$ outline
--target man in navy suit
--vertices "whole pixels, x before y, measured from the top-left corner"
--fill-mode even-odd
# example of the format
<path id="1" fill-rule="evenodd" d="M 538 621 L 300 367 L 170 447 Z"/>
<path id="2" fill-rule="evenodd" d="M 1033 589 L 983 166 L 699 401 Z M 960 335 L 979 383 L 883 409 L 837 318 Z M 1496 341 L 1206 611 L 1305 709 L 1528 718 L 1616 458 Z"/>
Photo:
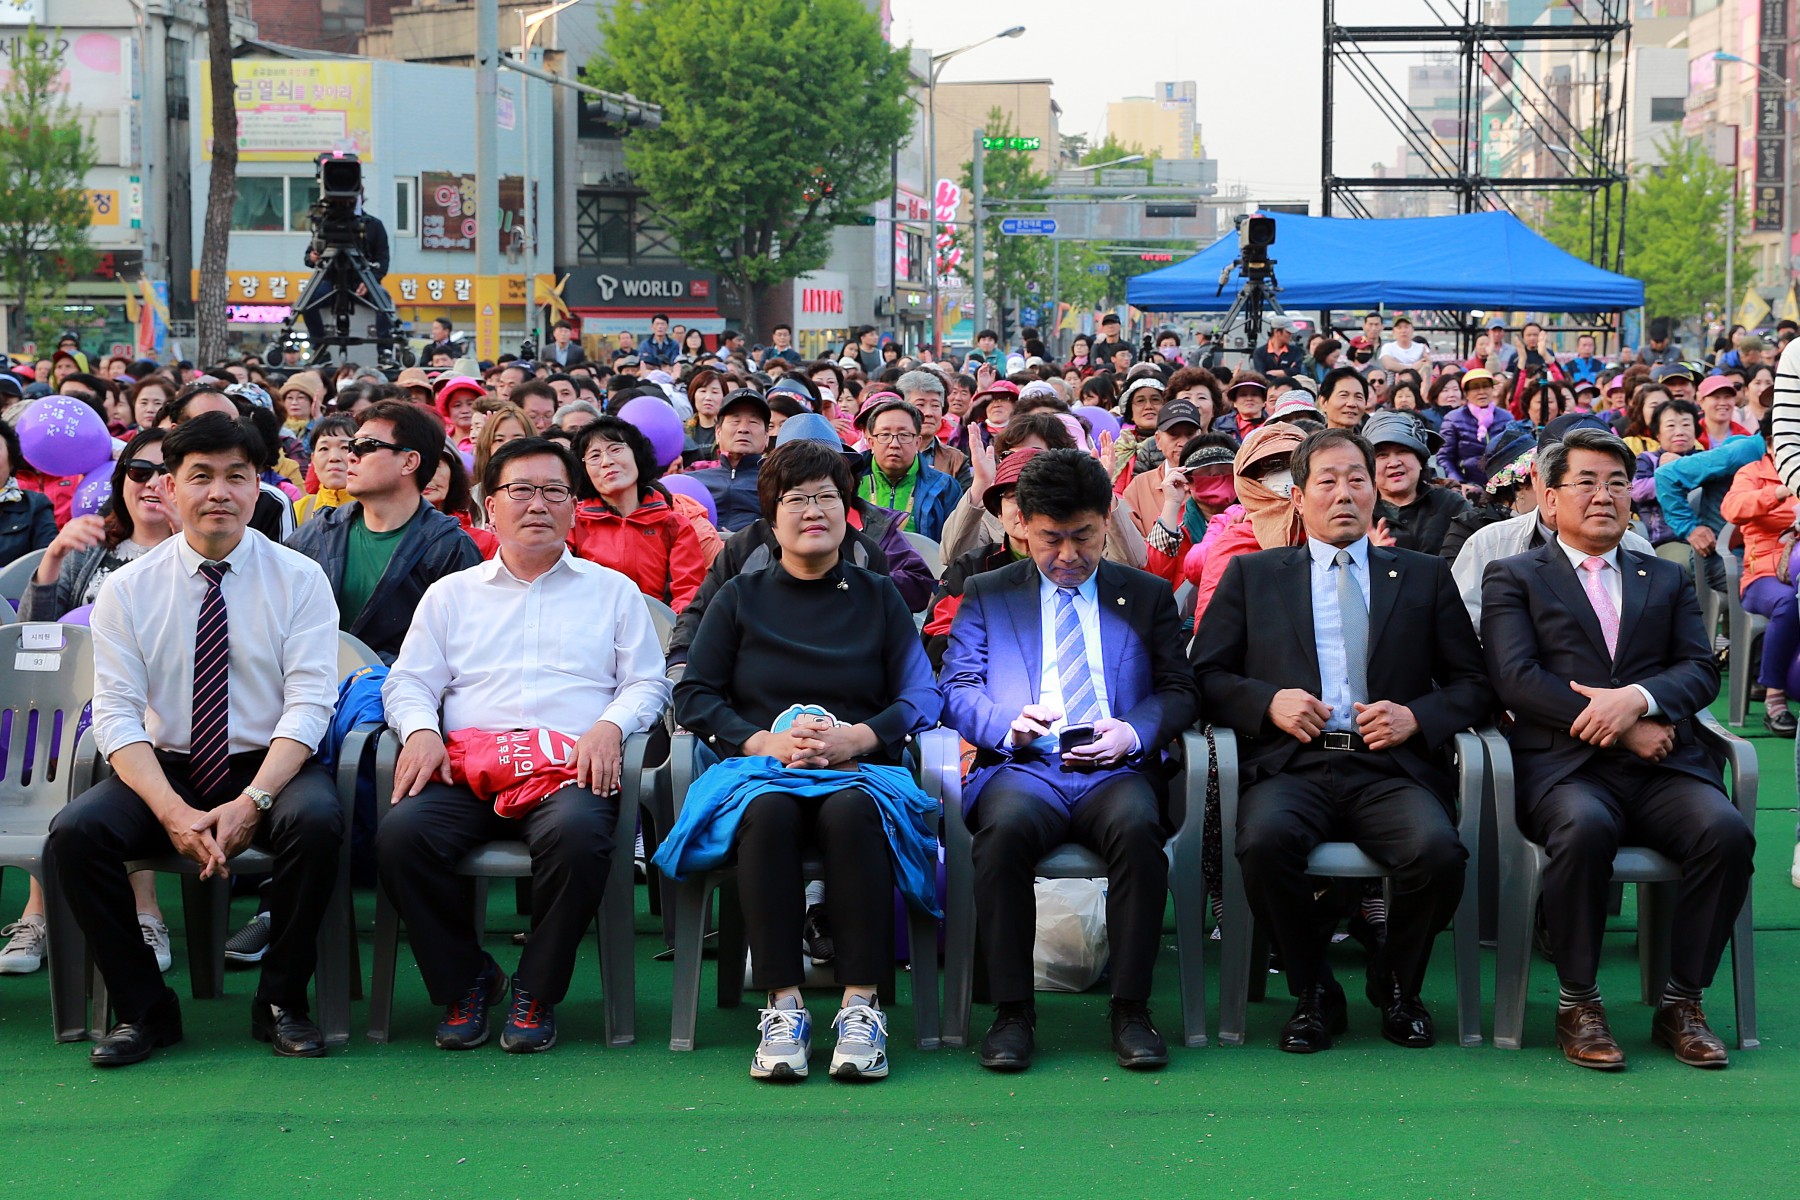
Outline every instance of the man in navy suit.
<path id="1" fill-rule="evenodd" d="M 1581 429 L 1540 453 L 1544 514 L 1557 536 L 1535 551 L 1490 563 L 1484 576 L 1482 625 L 1487 661 L 1502 702 L 1516 714 L 1512 732 L 1520 829 L 1548 851 L 1542 906 L 1561 986 L 1556 1024 L 1559 1047 L 1573 1064 L 1603 1071 L 1623 1068 L 1626 1057 L 1611 1033 L 1595 978 L 1614 856 L 1623 841 L 1651 846 L 1682 864 L 1668 983 L 1652 1022 L 1652 1038 L 1686 1064 L 1703 1068 L 1726 1067 L 1727 1053 L 1700 1010 L 1701 991 L 1711 982 L 1749 886 L 1754 848 L 1753 832 L 1723 791 L 1720 765 L 1695 740 L 1692 719 L 1718 696 L 1719 672 L 1691 579 L 1674 563 L 1620 546 L 1629 518 L 1633 459 L 1625 443 L 1608 431 Z"/>
<path id="2" fill-rule="evenodd" d="M 1181 654 L 1184 630 L 1167 581 L 1101 559 L 1113 494 L 1105 468 L 1084 451 L 1062 450 L 1039 453 L 1021 472 L 1015 494 L 1030 557 L 970 579 L 951 632 L 941 676 L 949 722 L 976 748 L 976 761 L 963 791 L 972 826 L 977 924 L 997 1015 L 979 1050 L 982 1066 L 1011 1072 L 1028 1068 L 1034 1047 L 1033 971 L 1035 863 L 1055 845 L 1076 841 L 1107 860 L 1113 1044 L 1120 1065 L 1141 1070 L 1165 1065 L 1168 1051 L 1147 1010 L 1168 879 L 1160 796 L 1168 779 L 1163 748 L 1197 716 L 1197 691 Z"/>
<path id="3" fill-rule="evenodd" d="M 1492 703 L 1479 645 L 1446 560 L 1371 543 L 1368 534 L 1375 501 L 1373 449 L 1359 434 L 1329 428 L 1309 435 L 1292 455 L 1293 495 L 1305 527 L 1306 543 L 1233 558 L 1198 629 L 1191 653 L 1209 719 L 1234 729 L 1243 743 L 1237 851 L 1251 908 L 1279 947 L 1296 1008 L 1279 1036 L 1280 1049 L 1297 1054 L 1324 1050 L 1347 1025 L 1345 993 L 1333 977 L 1306 867 L 1311 850 L 1326 840 L 1351 840 L 1390 871 L 1393 898 L 1386 941 L 1370 963 L 1364 994 L 1381 1013 L 1383 1036 L 1405 1048 L 1429 1047 L 1436 1034 L 1419 992 L 1433 942 L 1449 921 L 1460 898 L 1467 855 L 1450 817 L 1451 781 L 1444 750 L 1456 732 L 1486 719 Z"/>

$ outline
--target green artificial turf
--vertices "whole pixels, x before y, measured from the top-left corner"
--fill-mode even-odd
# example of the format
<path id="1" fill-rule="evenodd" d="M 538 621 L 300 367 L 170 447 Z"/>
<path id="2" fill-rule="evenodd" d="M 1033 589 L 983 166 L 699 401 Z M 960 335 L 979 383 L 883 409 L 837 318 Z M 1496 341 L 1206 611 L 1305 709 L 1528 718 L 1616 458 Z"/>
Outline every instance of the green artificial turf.
<path id="1" fill-rule="evenodd" d="M 404 951 L 392 1044 L 377 1047 L 356 1031 L 350 1046 L 320 1061 L 277 1061 L 247 1037 L 252 973 L 231 973 L 227 999 L 183 1002 L 187 1041 L 139 1067 L 103 1074 L 86 1066 L 86 1047 L 51 1041 L 45 975 L 0 978 L 0 1041 L 6 1070 L 0 1196 L 185 1197 L 909 1196 L 1502 1197 L 1792 1197 L 1800 1192 L 1800 893 L 1789 884 L 1795 801 L 1792 742 L 1756 738 L 1763 766 L 1756 901 L 1761 1051 L 1737 1052 L 1727 1072 L 1685 1069 L 1648 1042 L 1649 1010 L 1638 1005 L 1630 903 L 1609 940 L 1601 979 L 1631 1066 L 1617 1076 L 1585 1072 L 1562 1063 L 1551 1038 L 1554 971 L 1537 964 L 1524 1051 L 1441 1046 L 1408 1053 L 1379 1040 L 1373 1009 L 1353 1002 L 1350 1034 L 1329 1054 L 1284 1056 L 1271 1043 L 1288 1010 L 1279 980 L 1251 1011 L 1248 1046 L 1174 1051 L 1171 1067 L 1155 1075 L 1122 1072 L 1110 1057 L 1103 995 L 1040 996 L 1039 1061 L 1025 1076 L 984 1073 L 967 1050 L 913 1051 L 905 997 L 892 1013 L 893 1075 L 884 1083 L 847 1086 L 825 1078 L 830 1032 L 815 1039 L 815 1077 L 798 1086 L 763 1086 L 747 1078 L 756 1009 L 714 1009 L 707 964 L 696 1052 L 667 1050 L 669 966 L 652 961 L 660 925 L 639 913 L 637 1045 L 604 1048 L 597 965 L 590 941 L 570 1000 L 559 1009 L 562 1043 L 547 1056 L 510 1057 L 494 1045 L 454 1055 L 431 1047 L 435 1014 Z M 511 889 L 494 888 L 488 942 L 504 965 L 516 961 Z M 1449 939 L 1443 940 L 1425 993 L 1443 1032 L 1453 1033 Z M 1172 1041 L 1180 1026 L 1172 933 L 1159 972 L 1155 1010 Z M 1729 1042 L 1734 1028 L 1728 965 L 1708 998 L 1709 1016 Z M 1352 944 L 1335 951 L 1340 975 L 1359 994 L 1361 951 Z M 0 912 L 16 912 L 24 879 L 6 872 Z M 836 998 L 821 991 L 810 1002 L 818 1025 L 827 1024 Z M 172 987 L 187 993 L 179 928 Z M 370 905 L 360 897 L 366 970 Z"/>

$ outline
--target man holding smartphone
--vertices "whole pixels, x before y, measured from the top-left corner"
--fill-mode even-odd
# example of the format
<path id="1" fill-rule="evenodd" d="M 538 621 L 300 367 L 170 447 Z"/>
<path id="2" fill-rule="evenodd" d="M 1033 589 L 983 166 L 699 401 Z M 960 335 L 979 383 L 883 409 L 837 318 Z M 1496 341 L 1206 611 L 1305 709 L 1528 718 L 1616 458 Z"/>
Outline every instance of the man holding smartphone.
<path id="1" fill-rule="evenodd" d="M 1165 1065 L 1168 1051 L 1147 1010 L 1168 882 L 1159 796 L 1169 777 L 1164 747 L 1197 716 L 1197 687 L 1181 655 L 1181 620 L 1165 580 L 1101 559 L 1113 497 L 1107 471 L 1090 455 L 1077 450 L 1040 451 L 1022 471 L 1014 494 L 1027 545 L 1027 559 L 969 579 L 940 672 L 949 723 L 976 747 L 976 760 L 963 792 L 974 841 L 976 919 L 997 1015 L 980 1048 L 980 1063 L 994 1070 L 1019 1071 L 1029 1067 L 1035 1043 L 1032 961 L 1035 866 L 1044 853 L 1065 841 L 1085 845 L 1107 860 L 1112 1044 L 1120 1065 L 1139 1070 Z"/>

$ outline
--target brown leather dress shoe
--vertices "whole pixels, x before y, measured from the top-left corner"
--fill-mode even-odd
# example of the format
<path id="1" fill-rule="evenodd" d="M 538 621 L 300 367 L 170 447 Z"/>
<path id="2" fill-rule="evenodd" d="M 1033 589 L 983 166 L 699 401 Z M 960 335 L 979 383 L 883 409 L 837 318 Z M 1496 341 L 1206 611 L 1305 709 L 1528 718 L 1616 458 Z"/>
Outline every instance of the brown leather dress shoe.
<path id="1" fill-rule="evenodd" d="M 1710 1030 L 1699 1002 L 1683 1000 L 1659 1006 L 1653 1018 L 1652 1039 L 1655 1044 L 1672 1049 L 1678 1061 L 1697 1068 L 1716 1069 L 1728 1066 L 1729 1060 L 1725 1044 Z"/>
<path id="2" fill-rule="evenodd" d="M 1568 1061 L 1582 1067 L 1598 1070 L 1620 1070 L 1626 1065 L 1625 1055 L 1609 1030 L 1604 1005 L 1584 1002 L 1565 1009 L 1559 1008 L 1556 1020 L 1557 1043 Z"/>

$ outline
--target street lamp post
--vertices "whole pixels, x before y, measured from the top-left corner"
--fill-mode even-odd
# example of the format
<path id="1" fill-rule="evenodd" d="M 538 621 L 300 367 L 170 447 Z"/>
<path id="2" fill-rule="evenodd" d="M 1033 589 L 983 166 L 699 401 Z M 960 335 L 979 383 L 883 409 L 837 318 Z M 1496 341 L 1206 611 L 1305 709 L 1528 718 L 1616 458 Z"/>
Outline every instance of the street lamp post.
<path id="1" fill-rule="evenodd" d="M 537 234 L 536 207 L 538 190 L 533 166 L 529 98 L 532 81 L 528 78 L 521 84 L 520 125 L 523 142 L 523 176 L 522 181 L 524 304 L 527 332 L 533 342 L 541 346 L 542 342 L 535 285 L 535 238 Z M 520 59 L 529 66 L 532 43 L 543 24 L 558 13 L 576 4 L 580 0 L 562 0 L 545 8 L 520 14 L 521 36 Z M 499 213 L 482 214 L 481 220 L 498 221 Z"/>
<path id="2" fill-rule="evenodd" d="M 1795 118 L 1793 100 L 1796 81 L 1790 81 L 1758 63 L 1723 51 L 1717 51 L 1711 57 L 1716 61 L 1748 66 L 1778 85 L 1786 99 L 1783 136 L 1787 144 L 1784 152 L 1785 174 L 1784 181 L 1782 245 L 1778 278 L 1792 285 L 1794 252 L 1793 247 L 1795 207 L 1793 166 L 1791 162 L 1795 131 L 1790 124 Z M 1736 180 L 1736 155 L 1734 149 L 1734 195 Z M 1788 289 L 1781 289 L 1781 298 L 1785 298 Z M 1735 301 L 1728 295 L 1727 306 Z"/>
<path id="3" fill-rule="evenodd" d="M 934 357 L 942 353 L 938 252 L 936 131 L 935 126 L 935 87 L 944 65 L 954 58 L 996 40 L 1017 38 L 1026 31 L 1024 25 L 1017 25 L 975 43 L 933 56 L 928 71 L 928 187 L 930 194 L 928 206 L 928 244 L 927 257 L 930 282 L 931 315 L 930 336 Z"/>

